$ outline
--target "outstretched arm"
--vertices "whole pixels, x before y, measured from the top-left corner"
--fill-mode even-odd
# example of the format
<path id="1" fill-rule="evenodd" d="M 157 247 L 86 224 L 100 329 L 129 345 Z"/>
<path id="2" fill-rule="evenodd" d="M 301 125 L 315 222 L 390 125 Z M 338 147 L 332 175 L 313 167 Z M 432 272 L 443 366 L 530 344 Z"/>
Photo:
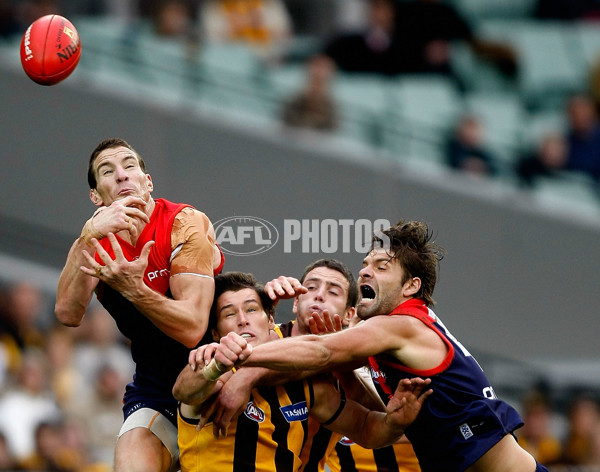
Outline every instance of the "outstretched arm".
<path id="1" fill-rule="evenodd" d="M 350 399 L 346 399 L 338 393 L 332 391 L 333 387 L 324 383 L 315 383 L 315 402 L 309 413 L 329 429 L 344 435 L 366 448 L 377 448 L 396 443 L 403 435 L 405 430 L 416 418 L 428 396 L 432 394 L 432 389 L 427 389 L 431 379 L 412 378 L 414 379 L 403 379 L 399 384 L 393 396 L 390 400 L 384 412 L 370 410 Z"/>

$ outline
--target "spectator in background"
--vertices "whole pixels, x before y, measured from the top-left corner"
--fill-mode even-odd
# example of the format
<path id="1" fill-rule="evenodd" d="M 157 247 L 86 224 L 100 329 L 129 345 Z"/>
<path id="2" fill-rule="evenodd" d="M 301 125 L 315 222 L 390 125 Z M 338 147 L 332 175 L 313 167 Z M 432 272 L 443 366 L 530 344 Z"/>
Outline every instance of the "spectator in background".
<path id="1" fill-rule="evenodd" d="M 534 11 L 533 16 L 538 19 L 549 20 L 575 21 L 580 20 L 600 20 L 600 3 L 595 0 L 537 0 Z"/>
<path id="2" fill-rule="evenodd" d="M 446 144 L 446 156 L 448 164 L 453 168 L 461 170 L 471 175 L 484 176 L 494 176 L 497 172 L 494 159 L 491 153 L 487 148 L 485 142 L 483 126 L 479 119 L 473 115 L 466 115 L 461 118 Z"/>
<path id="3" fill-rule="evenodd" d="M 48 385 L 47 366 L 42 352 L 30 349 L 24 353 L 23 360 L 16 378 L 16 385 L 10 386 L 0 398 L 0 431 L 7 437 L 11 453 L 18 461 L 23 460 L 35 451 L 35 430 L 39 422 L 45 421 L 52 422 L 61 418 L 61 412 Z"/>
<path id="4" fill-rule="evenodd" d="M 349 72 L 362 72 L 394 75 L 410 73 L 425 74 L 438 74 L 452 78 L 460 89 L 465 90 L 461 79 L 452 68 L 451 59 L 451 42 L 456 41 L 466 41 L 474 53 L 483 59 L 492 63 L 502 72 L 511 78 L 517 74 L 517 60 L 515 52 L 506 44 L 488 41 L 476 36 L 468 22 L 450 5 L 443 3 L 439 0 L 415 0 L 404 2 L 393 0 L 369 0 L 370 9 L 367 24 L 362 31 L 341 34 L 333 38 L 325 47 L 325 54 L 331 57 L 341 70 Z"/>
<path id="5" fill-rule="evenodd" d="M 44 295 L 40 289 L 34 285 L 25 281 L 18 281 L 9 285 L 5 290 L 3 306 L 0 312 L 0 343 L 2 344 L 7 370 L 9 374 L 15 373 L 19 368 L 23 352 L 30 347 L 43 348 L 45 344 L 43 331 L 44 303 Z"/>
<path id="6" fill-rule="evenodd" d="M 338 128 L 338 114 L 337 105 L 331 91 L 331 84 L 336 67 L 328 57 L 319 54 L 309 60 L 306 70 L 306 81 L 303 90 L 289 99 L 283 106 L 282 117 L 283 123 L 289 126 L 311 129 L 321 131 L 330 131 Z"/>
<path id="7" fill-rule="evenodd" d="M 568 432 L 564 444 L 561 464 L 568 465 L 587 465 L 600 455 L 598 450 L 594 449 L 598 446 L 598 431 L 600 428 L 600 407 L 595 398 L 587 394 L 580 394 L 572 400 L 568 413 Z"/>
<path id="8" fill-rule="evenodd" d="M 17 469 L 17 464 L 16 460 L 10 450 L 7 438 L 4 433 L 0 432 L 0 471 L 12 471 Z"/>
<path id="9" fill-rule="evenodd" d="M 523 401 L 523 414 L 524 426 L 517 433 L 518 440 L 522 447 L 532 454 L 538 462 L 546 464 L 552 464 L 557 462 L 561 455 L 561 444 L 560 440 L 551 429 L 552 409 L 548 398 L 541 392 L 537 390 L 531 390 L 525 397 Z"/>
<path id="10" fill-rule="evenodd" d="M 112 470 L 114 451 L 116 440 L 116 434 L 122 422 L 122 415 L 123 379 L 120 373 L 107 363 L 94 372 L 93 390 L 81 396 L 76 403 L 76 417 L 83 427 L 84 434 L 87 439 L 90 452 L 90 462 L 103 466 L 108 470 Z M 88 414 L 91 410 L 94 414 Z"/>
<path id="11" fill-rule="evenodd" d="M 567 170 L 578 171 L 587 174 L 600 183 L 600 124 L 593 100 L 589 95 L 583 94 L 578 94 L 571 97 L 567 103 L 567 112 L 568 126 L 567 141 L 568 153 Z"/>
<path id="12" fill-rule="evenodd" d="M 280 0 L 206 0 L 202 5 L 200 11 L 201 33 L 203 40 L 216 43 L 241 43 L 250 46 L 266 59 L 276 60 L 284 51 L 293 33 L 291 19 L 284 3 Z"/>
<path id="13" fill-rule="evenodd" d="M 540 177 L 557 177 L 559 172 L 565 169 L 567 165 L 568 154 L 567 144 L 565 138 L 561 133 L 555 132 L 549 132 L 543 136 L 532 152 L 524 155 L 517 160 L 516 167 L 516 173 L 520 183 L 525 186 L 530 188 L 535 185 L 535 180 Z"/>
<path id="14" fill-rule="evenodd" d="M 82 470 L 83 463 L 77 450 L 74 450 L 65 445 L 64 436 L 64 425 L 59 422 L 40 422 L 35 429 L 35 449 L 31 454 L 21 461 L 20 466 L 23 470 L 38 471 L 67 472 L 77 472 Z"/>

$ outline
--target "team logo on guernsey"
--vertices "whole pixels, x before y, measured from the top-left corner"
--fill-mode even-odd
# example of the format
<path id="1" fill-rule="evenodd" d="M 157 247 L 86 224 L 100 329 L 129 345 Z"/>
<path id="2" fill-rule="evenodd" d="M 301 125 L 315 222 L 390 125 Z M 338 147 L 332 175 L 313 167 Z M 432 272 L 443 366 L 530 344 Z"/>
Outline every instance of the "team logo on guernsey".
<path id="1" fill-rule="evenodd" d="M 280 407 L 280 410 L 288 423 L 295 421 L 302 421 L 308 419 L 308 409 L 305 401 L 297 403 Z"/>
<path id="2" fill-rule="evenodd" d="M 459 426 L 460 430 L 461 433 L 464 439 L 468 439 L 474 435 L 471 429 L 467 423 L 465 423 Z"/>
<path id="3" fill-rule="evenodd" d="M 244 410 L 244 415 L 249 418 L 249 419 L 258 423 L 262 423 L 265 419 L 265 413 L 259 407 L 255 405 L 253 401 L 249 401 L 247 405 L 245 412 Z"/>
<path id="4" fill-rule="evenodd" d="M 374 368 L 372 366 L 370 369 L 371 377 L 373 381 L 373 382 L 378 384 L 380 383 L 379 380 L 380 378 L 384 378 L 385 380 L 385 374 L 380 371 L 372 369 Z"/>
<path id="5" fill-rule="evenodd" d="M 355 444 L 355 442 L 345 436 L 343 436 L 338 443 L 343 446 L 351 446 Z"/>

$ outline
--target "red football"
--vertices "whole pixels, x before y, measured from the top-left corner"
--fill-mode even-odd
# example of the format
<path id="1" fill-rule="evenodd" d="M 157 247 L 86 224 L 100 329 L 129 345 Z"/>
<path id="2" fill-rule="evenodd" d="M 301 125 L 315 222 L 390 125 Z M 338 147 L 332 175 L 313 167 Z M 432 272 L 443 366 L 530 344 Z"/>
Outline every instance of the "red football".
<path id="1" fill-rule="evenodd" d="M 20 51 L 21 63 L 26 74 L 35 82 L 42 85 L 55 85 L 69 76 L 78 64 L 80 58 L 81 50 L 79 34 L 71 22 L 62 16 L 53 14 L 44 16 L 33 22 L 24 33 L 21 43 Z"/>

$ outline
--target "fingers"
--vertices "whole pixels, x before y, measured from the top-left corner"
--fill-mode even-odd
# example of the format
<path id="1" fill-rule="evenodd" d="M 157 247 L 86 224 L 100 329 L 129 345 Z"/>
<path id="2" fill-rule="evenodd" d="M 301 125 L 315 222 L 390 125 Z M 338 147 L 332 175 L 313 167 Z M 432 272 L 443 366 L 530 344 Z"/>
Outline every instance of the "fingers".
<path id="1" fill-rule="evenodd" d="M 281 276 L 276 279 L 271 280 L 265 284 L 265 289 L 268 295 L 272 300 L 289 299 L 308 291 L 298 280 L 292 277 Z"/>

